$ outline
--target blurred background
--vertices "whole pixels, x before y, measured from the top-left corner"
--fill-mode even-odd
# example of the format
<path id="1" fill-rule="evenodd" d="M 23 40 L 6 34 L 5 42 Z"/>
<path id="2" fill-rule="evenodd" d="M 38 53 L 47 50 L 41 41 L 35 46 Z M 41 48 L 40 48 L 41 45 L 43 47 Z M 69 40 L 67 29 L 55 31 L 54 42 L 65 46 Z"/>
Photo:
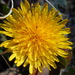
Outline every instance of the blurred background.
<path id="1" fill-rule="evenodd" d="M 66 36 L 70 38 L 70 42 L 71 40 L 74 44 L 73 43 L 73 48 L 70 52 L 69 50 L 69 55 L 66 59 L 59 57 L 58 57 L 60 61 L 60 63 L 57 63 L 58 67 L 56 70 L 52 69 L 52 71 L 49 71 L 49 70 L 45 68 L 44 70 L 43 68 L 43 73 L 39 73 L 39 72 L 35 75 L 75 75 L 75 9 L 74 11 L 75 7 L 75 0 L 47 0 L 50 1 L 57 9 L 58 10 L 63 14 L 63 17 L 64 19 L 67 18 L 69 19 L 69 21 L 66 26 L 66 27 L 70 27 L 71 29 L 71 34 L 67 35 L 69 36 Z M 10 62 L 8 60 L 9 55 L 10 57 L 10 53 L 4 53 L 4 52 L 6 49 L 2 47 L 0 49 L 0 75 L 29 75 L 28 66 L 24 68 L 25 67 L 19 66 L 21 67 L 16 67 L 15 63 L 14 65 L 14 60 Z M 11 0 L 0 0 L 0 17 L 1 17 L 9 13 L 10 10 L 12 5 L 11 2 Z M 0 43 L 1 43 L 6 40 L 11 39 L 11 38 L 6 36 L 2 34 L 0 34 Z M 40 2 L 41 6 L 42 5 L 47 1 L 45 0 L 27 0 L 31 3 L 35 3 Z M 22 0 L 14 0 L 14 8 L 16 8 L 20 6 L 20 1 L 24 1 Z M 0 19 L 0 23 L 2 23 L 4 19 Z M 50 4 L 49 6 L 49 10 L 51 8 Z M 1 28 L 0 30 L 2 30 Z M 68 51 L 67 49 L 66 51 Z"/>

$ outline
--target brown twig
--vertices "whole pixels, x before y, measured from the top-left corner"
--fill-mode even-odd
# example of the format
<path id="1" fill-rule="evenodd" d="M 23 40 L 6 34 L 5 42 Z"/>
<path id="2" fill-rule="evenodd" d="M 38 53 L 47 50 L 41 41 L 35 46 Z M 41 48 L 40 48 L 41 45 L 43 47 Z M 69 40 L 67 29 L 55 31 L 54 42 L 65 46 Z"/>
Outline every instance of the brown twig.
<path id="1" fill-rule="evenodd" d="M 8 66 L 10 69 L 11 67 L 5 58 L 2 54 L 0 54 Z"/>
<path id="2" fill-rule="evenodd" d="M 3 51 L 5 52 L 1 52 L 0 55 L 7 53 L 9 51 Z"/>

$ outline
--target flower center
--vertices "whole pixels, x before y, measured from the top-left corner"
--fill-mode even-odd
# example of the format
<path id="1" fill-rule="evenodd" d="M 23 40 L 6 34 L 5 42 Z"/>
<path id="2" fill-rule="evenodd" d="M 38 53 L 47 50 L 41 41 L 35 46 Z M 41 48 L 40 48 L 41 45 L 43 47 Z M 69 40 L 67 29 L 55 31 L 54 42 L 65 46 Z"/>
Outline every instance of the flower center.
<path id="1" fill-rule="evenodd" d="M 36 33 L 32 33 L 34 34 L 31 34 L 31 39 L 34 40 L 39 40 L 40 39 L 40 35 L 39 37 Z"/>

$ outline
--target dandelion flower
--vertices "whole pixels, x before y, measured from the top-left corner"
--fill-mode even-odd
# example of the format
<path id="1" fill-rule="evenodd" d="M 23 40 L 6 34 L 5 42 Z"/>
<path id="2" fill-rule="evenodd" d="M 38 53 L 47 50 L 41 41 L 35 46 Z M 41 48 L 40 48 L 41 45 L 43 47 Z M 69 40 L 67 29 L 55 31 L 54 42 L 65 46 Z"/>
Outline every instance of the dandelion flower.
<path id="1" fill-rule="evenodd" d="M 1 34 L 5 34 L 7 36 L 12 37 L 12 39 L 6 41 L 0 44 L 0 47 L 4 46 L 4 47 L 8 49 L 6 50 L 12 53 L 12 54 L 9 58 L 10 61 L 14 59 L 15 58 L 14 64 L 15 62 L 17 66 L 23 65 L 24 67 L 28 65 L 29 63 L 29 71 L 32 75 L 34 69 L 36 68 L 37 69 L 41 72 L 42 72 L 42 67 L 47 68 L 50 70 L 51 70 L 50 67 L 51 65 L 55 70 L 57 67 L 55 63 L 55 62 L 59 62 L 59 58 L 58 60 L 57 56 L 65 57 L 69 54 L 63 50 L 66 49 L 72 49 L 70 45 L 72 45 L 72 43 L 68 40 L 70 39 L 65 36 L 66 35 L 70 33 L 70 29 L 69 28 L 65 28 L 65 24 L 66 24 L 68 20 L 67 19 L 63 20 L 62 21 L 61 15 L 58 15 L 59 12 L 57 11 L 53 8 L 49 11 L 48 10 L 48 5 L 47 3 L 42 6 L 38 3 L 34 5 L 35 4 L 31 4 L 31 7 L 28 1 L 26 0 L 25 1 L 20 3 L 21 8 L 16 9 L 14 8 L 12 9 L 13 13 L 5 19 L 3 24 L 0 24 L 0 27 L 4 29 L 6 31 L 0 31 Z"/>

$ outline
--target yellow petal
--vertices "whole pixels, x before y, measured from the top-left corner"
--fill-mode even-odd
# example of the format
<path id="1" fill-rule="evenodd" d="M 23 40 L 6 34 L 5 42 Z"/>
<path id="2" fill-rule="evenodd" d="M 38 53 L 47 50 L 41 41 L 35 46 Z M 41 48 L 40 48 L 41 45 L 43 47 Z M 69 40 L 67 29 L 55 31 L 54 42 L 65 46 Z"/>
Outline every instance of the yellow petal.
<path id="1" fill-rule="evenodd" d="M 42 14 L 43 16 L 48 14 L 48 3 L 44 4 L 44 5 L 42 9 Z"/>
<path id="2" fill-rule="evenodd" d="M 22 11 L 19 10 L 22 15 L 25 15 L 27 13 L 27 9 L 25 7 L 24 2 L 23 4 L 22 0 L 20 4 Z"/>
<path id="3" fill-rule="evenodd" d="M 23 65 L 25 67 L 29 64 L 28 61 L 28 60 L 27 58 Z"/>
<path id="4" fill-rule="evenodd" d="M 34 69 L 33 64 L 30 64 L 29 69 L 29 73 L 32 74 Z"/>
<path id="5" fill-rule="evenodd" d="M 14 36 L 12 34 L 12 33 L 4 31 L 0 31 L 1 34 L 4 34 L 10 37 Z"/>
<path id="6" fill-rule="evenodd" d="M 24 60 L 22 58 L 21 60 L 17 62 L 17 66 L 19 66 L 23 64 Z"/>
<path id="7" fill-rule="evenodd" d="M 61 24 L 65 25 L 68 21 L 68 19 L 66 19 L 58 23 L 61 25 Z"/>
<path id="8" fill-rule="evenodd" d="M 42 71 L 42 67 L 40 66 L 38 66 L 38 69 L 41 73 Z"/>
<path id="9" fill-rule="evenodd" d="M 24 4 L 28 11 L 29 8 L 30 10 L 30 2 L 29 4 L 28 0 L 24 0 Z"/>
<path id="10" fill-rule="evenodd" d="M 13 60 L 16 56 L 16 54 L 13 54 L 9 57 L 9 61 Z"/>
<path id="11" fill-rule="evenodd" d="M 6 49 L 11 41 L 9 40 L 6 41 L 0 44 L 0 47 L 3 47 L 3 45 Z"/>

